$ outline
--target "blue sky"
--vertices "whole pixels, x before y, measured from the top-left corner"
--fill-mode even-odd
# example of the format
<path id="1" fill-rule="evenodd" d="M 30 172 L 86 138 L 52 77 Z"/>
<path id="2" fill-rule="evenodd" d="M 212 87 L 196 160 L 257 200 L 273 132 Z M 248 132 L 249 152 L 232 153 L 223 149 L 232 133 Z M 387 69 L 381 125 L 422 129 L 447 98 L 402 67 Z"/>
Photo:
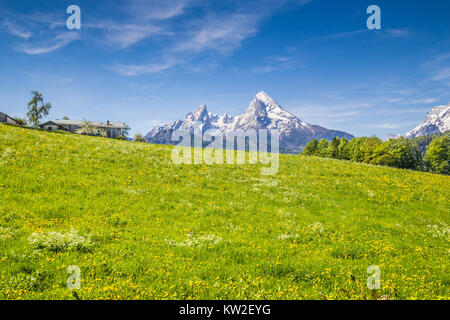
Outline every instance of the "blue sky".
<path id="1" fill-rule="evenodd" d="M 24 116 L 26 103 L 31 99 L 30 90 L 39 90 L 54 107 L 48 119 L 57 119 L 66 116 L 73 119 L 124 121 L 136 132 L 147 133 L 153 126 L 182 118 L 203 102 L 212 113 L 240 114 L 244 111 L 255 94 L 263 89 L 285 108 L 307 122 L 346 131 L 358 136 L 375 134 L 383 138 L 389 133 L 404 133 L 421 122 L 430 107 L 450 103 L 450 1 L 354 0 L 337 1 L 331 0 L 230 0 L 214 1 L 194 0 L 66 1 L 54 0 L 12 1 L 0 0 L 0 110 L 13 116 Z M 81 30 L 68 30 L 66 26 L 66 8 L 73 3 L 81 8 Z M 381 30 L 367 30 L 367 7 L 373 3 L 381 8 Z"/>

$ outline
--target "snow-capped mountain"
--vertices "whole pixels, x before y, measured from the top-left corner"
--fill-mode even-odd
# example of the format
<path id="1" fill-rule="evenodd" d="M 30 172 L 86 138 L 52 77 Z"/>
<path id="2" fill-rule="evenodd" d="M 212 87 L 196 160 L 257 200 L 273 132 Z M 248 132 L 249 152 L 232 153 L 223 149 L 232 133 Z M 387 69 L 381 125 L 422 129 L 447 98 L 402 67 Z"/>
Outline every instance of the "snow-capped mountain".
<path id="1" fill-rule="evenodd" d="M 424 122 L 415 128 L 406 133 L 404 137 L 411 138 L 420 136 L 429 135 L 446 132 L 450 130 L 450 103 L 446 106 L 439 106 L 432 108 L 432 110 L 428 112 Z"/>
<path id="2" fill-rule="evenodd" d="M 294 115 L 284 109 L 266 93 L 261 90 L 254 98 L 244 113 L 235 117 L 226 114 L 221 116 L 208 112 L 206 105 L 202 105 L 186 116 L 185 120 L 178 120 L 170 124 L 153 128 L 145 137 L 150 143 L 167 144 L 171 144 L 175 143 L 171 139 L 172 132 L 178 129 L 192 130 L 194 126 L 194 121 L 200 121 L 202 131 L 213 129 L 224 135 L 231 131 L 240 129 L 244 130 L 251 129 L 275 129 L 279 130 L 280 140 L 280 149 L 295 151 L 301 150 L 305 146 L 307 142 L 313 139 L 326 139 L 330 140 L 336 137 L 344 137 L 348 139 L 352 139 L 353 135 L 341 131 L 331 130 L 315 125 L 311 125 L 299 119 Z"/>

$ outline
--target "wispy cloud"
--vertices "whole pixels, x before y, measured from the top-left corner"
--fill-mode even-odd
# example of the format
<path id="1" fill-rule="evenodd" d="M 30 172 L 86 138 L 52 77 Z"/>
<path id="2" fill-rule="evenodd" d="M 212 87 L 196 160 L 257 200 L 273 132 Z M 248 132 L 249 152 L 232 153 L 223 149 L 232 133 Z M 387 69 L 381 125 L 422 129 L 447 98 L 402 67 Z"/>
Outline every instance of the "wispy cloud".
<path id="1" fill-rule="evenodd" d="M 384 32 L 380 33 L 383 35 L 393 37 L 407 37 L 412 35 L 412 31 L 411 31 L 407 29 L 394 29 L 386 28 L 388 29 L 383 29 Z"/>
<path id="2" fill-rule="evenodd" d="M 142 20 L 157 20 L 170 19 L 177 16 L 183 14 L 185 9 L 194 3 L 192 0 L 173 0 L 169 1 L 153 0 L 131 0 L 124 5 L 125 11 L 133 17 L 138 17 Z"/>
<path id="3" fill-rule="evenodd" d="M 148 64 L 136 65 L 138 64 L 132 65 L 118 64 L 108 68 L 120 74 L 127 76 L 135 76 L 144 74 L 148 74 L 157 73 L 168 69 L 175 65 L 176 61 L 169 61 L 169 62 L 158 64 Z"/>
<path id="4" fill-rule="evenodd" d="M 316 123 L 322 125 L 332 126 L 335 124 L 351 120 L 357 118 L 362 113 L 364 109 L 368 108 L 372 105 L 365 103 L 352 103 L 350 102 L 342 104 L 308 104 L 295 106 L 295 102 L 292 102 L 293 108 L 289 109 L 301 119 L 302 119 L 310 123 Z"/>
<path id="5" fill-rule="evenodd" d="M 392 123 L 384 122 L 386 123 L 381 123 L 365 125 L 369 128 L 380 129 L 402 129 L 409 128 L 415 125 L 417 125 L 417 122 L 408 122 Z"/>
<path id="6" fill-rule="evenodd" d="M 124 48 L 129 47 L 153 35 L 170 34 L 167 32 L 165 32 L 163 28 L 149 24 L 137 25 L 129 24 L 118 27 L 113 25 L 107 30 L 109 30 L 106 34 L 106 39 L 109 43 L 119 47 L 120 49 Z"/>
<path id="7" fill-rule="evenodd" d="M 25 29 L 24 27 L 14 24 L 11 22 L 7 20 L 2 23 L 2 24 L 6 31 L 11 34 L 15 36 L 19 37 L 23 39 L 27 39 L 31 37 L 33 34 L 32 32 Z"/>
<path id="8" fill-rule="evenodd" d="M 163 63 L 147 63 L 127 65 L 121 64 L 113 67 L 112 69 L 124 75 L 132 76 L 158 72 L 183 64 L 192 71 L 205 69 L 200 66 L 186 66 L 199 57 L 205 58 L 215 56 L 228 56 L 240 47 L 244 41 L 257 33 L 264 20 L 276 13 L 279 9 L 288 4 L 298 6 L 306 4 L 310 0 L 266 0 L 243 2 L 229 2 L 230 8 L 221 13 L 213 12 L 208 4 L 199 0 L 177 0 L 169 7 L 163 7 L 158 14 L 154 13 L 147 15 L 148 19 L 158 20 L 177 18 L 193 6 L 201 7 L 203 15 L 199 15 L 196 19 L 187 22 L 182 19 L 176 20 L 176 26 L 169 24 L 155 32 L 160 34 L 167 33 L 167 43 L 159 54 Z M 127 10 L 135 12 L 137 7 L 144 11 L 156 4 L 156 1 L 149 1 L 153 5 L 148 5 L 139 0 L 139 5 L 133 5 Z M 292 67 L 293 62 L 279 61 L 279 67 Z M 208 68 L 217 64 L 207 59 Z M 135 38 L 140 40 L 141 36 L 138 33 Z M 125 36 L 124 39 L 133 39 L 134 37 Z M 170 59 L 170 63 L 163 62 Z"/>
<path id="9" fill-rule="evenodd" d="M 320 37 L 317 38 L 312 40 L 321 40 L 336 39 L 350 37 L 356 35 L 358 35 L 364 33 L 368 31 L 368 29 L 360 29 L 358 30 L 351 31 L 345 32 L 337 33 Z"/>
<path id="10" fill-rule="evenodd" d="M 17 49 L 30 55 L 35 55 L 47 53 L 59 49 L 80 38 L 79 32 L 65 32 L 55 36 L 54 38 L 47 40 L 42 43 L 34 44 L 29 43 L 21 45 Z"/>
<path id="11" fill-rule="evenodd" d="M 337 39 L 348 38 L 359 35 L 368 33 L 373 32 L 366 28 L 356 30 L 343 32 L 327 35 L 320 37 L 309 40 L 324 40 Z M 375 33 L 377 36 L 386 37 L 403 37 L 412 36 L 412 31 L 405 29 L 392 29 L 387 28 L 387 29 L 382 28 L 381 30 L 376 30 Z"/>
<path id="12" fill-rule="evenodd" d="M 177 43 L 174 48 L 175 51 L 201 52 L 207 50 L 214 50 L 225 54 L 230 52 L 240 45 L 242 41 L 254 34 L 258 31 L 257 24 L 263 16 L 253 13 L 234 13 L 230 15 L 217 16 L 213 15 L 200 22 L 200 26 L 194 30 L 189 32 L 187 36 Z"/>
<path id="13" fill-rule="evenodd" d="M 83 25 L 84 28 L 102 31 L 102 36 L 101 43 L 105 43 L 116 49 L 124 49 L 132 46 L 142 41 L 155 36 L 170 36 L 175 34 L 171 29 L 170 23 L 172 19 L 176 18 L 184 13 L 184 11 L 188 6 L 193 4 L 193 0 L 175 0 L 171 1 L 149 0 L 133 0 L 125 2 L 121 2 L 114 7 L 121 12 L 122 19 L 119 21 L 101 17 L 93 17 Z"/>
<path id="14" fill-rule="evenodd" d="M 450 87 L 450 53 L 445 53 L 437 56 L 424 63 L 422 66 L 423 69 L 429 73 L 429 80 L 433 81 L 440 82 L 446 86 Z"/>
<path id="15" fill-rule="evenodd" d="M 410 104 L 429 104 L 437 102 L 439 100 L 436 98 L 430 98 L 426 99 L 420 99 L 411 101 Z"/>
<path id="16" fill-rule="evenodd" d="M 267 63 L 263 66 L 259 66 L 252 69 L 253 72 L 262 74 L 285 70 L 295 70 L 304 66 L 300 59 L 295 58 L 291 57 L 281 56 L 279 57 L 272 57 L 267 59 Z"/>
<path id="17" fill-rule="evenodd" d="M 390 98 L 392 99 L 388 99 L 387 102 L 391 103 L 395 103 L 399 102 L 403 100 L 402 98 Z"/>
<path id="18" fill-rule="evenodd" d="M 264 20 L 287 7 L 298 7 L 311 1 L 309 0 L 251 0 L 243 2 L 233 0 L 226 3 L 218 10 L 205 0 L 175 0 L 171 1 L 149 0 L 120 0 L 110 6 L 107 14 L 99 17 L 100 10 L 83 13 L 82 27 L 83 31 L 83 41 L 91 41 L 96 44 L 107 45 L 118 50 L 129 48 L 141 42 L 158 39 L 151 61 L 129 64 L 121 63 L 109 68 L 121 74 L 131 76 L 160 72 L 181 64 L 186 65 L 200 57 L 206 61 L 213 56 L 218 58 L 230 55 L 241 46 L 244 41 L 257 33 Z M 57 12 L 42 13 L 34 11 L 26 13 L 13 13 L 6 15 L 13 20 L 7 22 L 6 31 L 19 37 L 25 41 L 15 46 L 15 48 L 30 55 L 45 54 L 61 48 L 76 40 L 81 39 L 80 35 L 66 30 L 64 16 Z M 294 61 L 277 61 L 274 65 L 258 72 L 267 72 L 279 68 L 292 68 Z M 186 19 L 186 14 L 196 12 L 195 19 Z M 210 66 L 216 64 L 208 60 Z"/>
<path id="19" fill-rule="evenodd" d="M 6 11 L 0 13 L 0 17 L 3 21 L 0 25 L 4 27 L 0 31 L 4 30 L 9 33 L 18 37 L 21 41 L 11 47 L 19 51 L 23 52 L 30 55 L 36 55 L 48 53 L 64 47 L 74 41 L 80 39 L 80 32 L 65 30 L 65 21 L 64 17 L 54 12 L 49 12 L 43 13 L 38 11 L 34 11 L 27 13 L 14 13 Z"/>
<path id="20" fill-rule="evenodd" d="M 432 80 L 438 81 L 449 80 L 450 80 L 450 67 L 446 67 L 444 68 L 439 70 L 433 71 L 434 75 L 432 76 Z"/>

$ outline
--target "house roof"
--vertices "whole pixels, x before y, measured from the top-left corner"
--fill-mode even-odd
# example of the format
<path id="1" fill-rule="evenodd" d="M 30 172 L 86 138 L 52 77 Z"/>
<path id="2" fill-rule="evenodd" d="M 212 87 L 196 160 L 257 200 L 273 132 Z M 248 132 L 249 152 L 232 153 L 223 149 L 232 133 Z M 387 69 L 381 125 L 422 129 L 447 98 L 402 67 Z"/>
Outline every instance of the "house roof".
<path id="1" fill-rule="evenodd" d="M 57 125 L 58 124 L 53 121 L 48 121 L 39 125 L 41 126 L 51 124 Z"/>
<path id="2" fill-rule="evenodd" d="M 0 112 L 0 115 L 4 115 L 3 116 L 12 120 L 17 124 L 19 124 L 19 122 L 10 116 L 2 112 Z"/>
<path id="3" fill-rule="evenodd" d="M 100 128 L 111 128 L 124 129 L 128 127 L 123 123 L 121 123 L 109 122 L 110 123 L 105 122 L 89 121 L 90 124 L 95 127 Z M 83 126 L 84 121 L 76 120 L 56 120 L 54 121 L 50 121 L 53 123 L 60 126 Z"/>

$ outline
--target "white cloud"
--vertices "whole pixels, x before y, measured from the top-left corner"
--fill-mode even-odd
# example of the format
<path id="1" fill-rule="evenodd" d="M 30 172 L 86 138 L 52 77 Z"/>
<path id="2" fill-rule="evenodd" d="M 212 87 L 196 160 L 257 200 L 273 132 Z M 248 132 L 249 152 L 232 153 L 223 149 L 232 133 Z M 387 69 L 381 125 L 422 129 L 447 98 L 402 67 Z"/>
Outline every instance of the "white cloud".
<path id="1" fill-rule="evenodd" d="M 394 103 L 402 101 L 402 98 L 391 98 L 393 99 L 388 99 L 387 102 L 392 103 Z"/>
<path id="2" fill-rule="evenodd" d="M 449 80 L 450 80 L 450 67 L 447 67 L 442 69 L 434 71 L 434 75 L 432 76 L 432 80 L 438 81 Z"/>
<path id="3" fill-rule="evenodd" d="M 430 75 L 428 79 L 434 81 L 440 82 L 446 86 L 450 87 L 450 53 L 446 53 L 435 57 L 431 59 L 422 65 L 422 68 L 426 70 Z"/>
<path id="4" fill-rule="evenodd" d="M 286 70 L 294 70 L 303 67 L 303 65 L 300 60 L 295 58 L 290 57 L 281 57 L 267 58 L 267 64 L 263 66 L 256 67 L 252 69 L 253 72 L 262 74 L 265 73 L 269 73 L 277 71 Z"/>
<path id="5" fill-rule="evenodd" d="M 321 40 L 336 39 L 349 37 L 363 33 L 367 32 L 369 30 L 367 29 L 358 29 L 360 30 L 356 30 L 347 32 L 338 33 L 325 36 L 317 38 L 315 39 Z"/>
<path id="6" fill-rule="evenodd" d="M 258 31 L 257 27 L 262 15 L 251 13 L 246 14 L 240 13 L 233 13 L 235 14 L 220 16 L 211 16 L 201 22 L 201 26 L 194 30 L 188 33 L 188 36 L 184 38 L 175 45 L 174 50 L 175 52 L 179 51 L 198 52 L 209 50 L 217 51 L 225 54 L 230 52 L 240 46 L 241 42 Z"/>
<path id="7" fill-rule="evenodd" d="M 106 44 L 116 49 L 126 49 L 140 42 L 158 37 L 159 42 L 155 44 L 151 62 L 147 61 L 141 64 L 134 63 L 129 65 L 121 63 L 109 68 L 119 73 L 128 76 L 159 72 L 183 64 L 193 70 L 202 68 L 197 59 L 201 56 L 202 62 L 207 61 L 209 66 L 216 65 L 212 58 L 231 54 L 241 46 L 243 41 L 256 34 L 262 21 L 287 6 L 296 7 L 309 2 L 309 0 L 253 0 L 242 2 L 233 0 L 221 7 L 221 13 L 217 12 L 211 4 L 204 0 L 174 0 L 170 1 L 152 0 L 119 0 L 109 6 L 109 10 L 102 17 L 98 11 L 83 12 L 82 26 L 84 41 L 91 41 L 97 44 Z M 78 34 L 68 32 L 65 28 L 65 17 L 61 13 L 55 12 L 3 13 L 10 20 L 7 31 L 26 40 L 16 46 L 16 49 L 31 55 L 43 54 L 57 50 L 80 38 Z M 270 68 L 292 68 L 294 61 L 280 61 Z M 186 19 L 186 14 L 192 11 L 196 12 L 194 19 Z M 195 62 L 195 66 L 188 65 Z"/>
<path id="8" fill-rule="evenodd" d="M 166 24 L 171 20 L 183 14 L 184 10 L 192 1 L 186 0 L 174 0 L 170 1 L 152 0 L 134 0 L 120 3 L 120 11 L 123 18 L 119 21 L 114 21 L 101 18 L 93 18 L 88 22 L 83 24 L 83 27 L 90 29 L 97 29 L 103 31 L 103 38 L 100 42 L 105 42 L 114 47 L 121 49 L 127 48 L 143 40 L 156 36 L 167 36 L 175 34 Z"/>
<path id="9" fill-rule="evenodd" d="M 3 23 L 3 27 L 5 28 L 7 32 L 11 34 L 19 37 L 23 39 L 27 39 L 31 37 L 33 34 L 33 33 L 20 26 L 14 24 L 9 21 L 4 21 Z"/>
<path id="10" fill-rule="evenodd" d="M 411 35 L 413 33 L 409 30 L 405 29 L 385 29 L 385 35 L 386 35 L 394 37 L 406 37 Z"/>
<path id="11" fill-rule="evenodd" d="M 365 126 L 369 128 L 380 129 L 401 129 L 408 128 L 412 126 L 417 125 L 417 122 L 405 122 L 401 123 L 381 123 L 375 124 L 367 125 Z"/>
<path id="12" fill-rule="evenodd" d="M 414 100 L 409 103 L 411 104 L 429 104 L 434 103 L 439 100 L 436 98 L 427 98 L 429 99 L 424 99 Z"/>
<path id="13" fill-rule="evenodd" d="M 353 103 L 349 102 L 344 104 L 306 104 L 302 106 L 295 106 L 295 102 L 288 105 L 293 105 L 294 107 L 289 109 L 301 119 L 309 123 L 317 124 L 327 126 L 332 126 L 335 124 L 351 120 L 357 118 L 361 114 L 363 109 L 370 107 L 370 105 L 365 103 Z"/>
<path id="14" fill-rule="evenodd" d="M 175 61 L 169 61 L 169 62 L 158 64 L 131 65 L 119 64 L 110 67 L 110 69 L 120 74 L 127 76 L 135 76 L 144 74 L 148 74 L 157 73 L 168 69 L 175 65 Z"/>
<path id="15" fill-rule="evenodd" d="M 345 32 L 337 33 L 317 38 L 310 40 L 323 40 L 336 39 L 347 38 L 365 33 L 371 32 L 369 29 L 365 28 L 366 29 L 362 29 Z M 411 35 L 413 33 L 409 30 L 405 29 L 383 29 L 375 34 L 386 37 L 406 37 Z"/>
<path id="16" fill-rule="evenodd" d="M 45 41 L 39 44 L 33 44 L 29 43 L 21 45 L 17 49 L 30 55 L 35 55 L 47 53 L 59 49 L 80 38 L 79 32 L 64 32 L 57 35 L 53 38 Z"/>
<path id="17" fill-rule="evenodd" d="M 192 4 L 192 1 L 186 0 L 173 0 L 169 1 L 153 0 L 132 0 L 127 2 L 125 6 L 125 10 L 133 17 L 138 17 L 143 20 L 159 20 L 170 19 L 177 16 L 181 15 L 188 6 Z"/>
<path id="18" fill-rule="evenodd" d="M 106 38 L 108 42 L 121 48 L 125 48 L 133 45 L 144 39 L 145 39 L 153 35 L 162 35 L 165 31 L 160 27 L 154 26 L 149 24 L 143 25 L 134 25 L 131 24 L 118 27 L 112 27 L 108 30 L 106 34 Z"/>

